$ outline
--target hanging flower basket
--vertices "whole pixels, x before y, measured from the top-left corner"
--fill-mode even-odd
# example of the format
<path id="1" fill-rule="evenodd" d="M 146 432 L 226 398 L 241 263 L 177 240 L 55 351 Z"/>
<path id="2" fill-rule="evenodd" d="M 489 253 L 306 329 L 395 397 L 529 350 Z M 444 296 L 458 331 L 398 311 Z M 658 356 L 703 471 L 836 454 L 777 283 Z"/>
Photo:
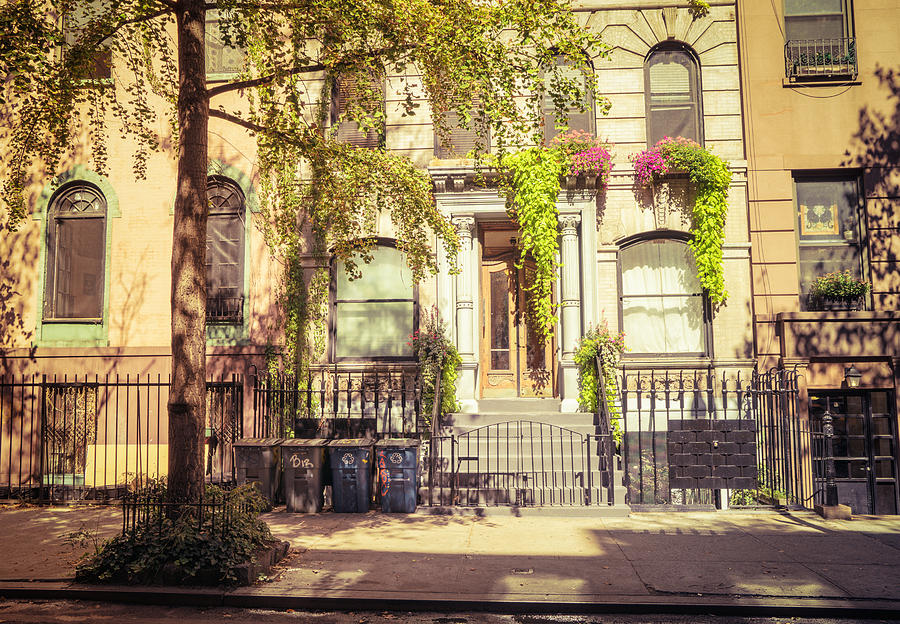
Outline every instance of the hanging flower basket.
<path id="1" fill-rule="evenodd" d="M 686 172 L 696 193 L 691 200 L 685 195 L 684 207 L 692 236 L 689 246 L 693 252 L 700 282 L 713 303 L 722 304 L 728 296 L 724 286 L 724 275 L 722 263 L 725 219 L 727 212 L 727 195 L 731 180 L 731 172 L 727 163 L 693 141 L 681 137 L 675 138 L 665 137 L 652 147 L 631 157 L 638 183 L 654 190 L 654 206 L 656 226 L 661 227 L 669 222 L 669 213 L 677 203 L 673 202 L 670 176 L 681 177 L 681 172 Z M 663 196 L 661 181 L 665 183 L 667 196 Z"/>

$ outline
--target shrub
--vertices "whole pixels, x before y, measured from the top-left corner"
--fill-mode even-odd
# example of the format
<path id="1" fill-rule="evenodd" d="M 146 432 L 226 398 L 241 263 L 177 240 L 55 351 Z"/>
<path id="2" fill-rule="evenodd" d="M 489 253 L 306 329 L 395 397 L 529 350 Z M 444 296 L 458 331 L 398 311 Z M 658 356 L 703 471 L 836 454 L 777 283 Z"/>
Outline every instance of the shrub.
<path id="1" fill-rule="evenodd" d="M 266 502 L 254 486 L 248 485 L 226 492 L 214 485 L 207 485 L 204 502 L 220 503 L 226 501 L 233 507 L 229 522 L 223 523 L 220 515 L 217 525 L 208 517 L 202 523 L 196 516 L 195 511 L 188 507 L 174 519 L 160 507 L 139 521 L 131 531 L 107 540 L 95 553 L 89 553 L 76 565 L 76 580 L 81 582 L 143 584 L 159 584 L 174 576 L 180 584 L 227 584 L 236 582 L 235 566 L 251 561 L 256 552 L 269 547 L 274 540 L 267 525 L 257 517 Z M 149 500 L 165 500 L 166 491 L 165 482 L 159 481 L 138 492 L 137 496 Z"/>
<path id="2" fill-rule="evenodd" d="M 689 245 L 693 253 L 700 282 L 714 304 L 722 304 L 727 298 L 724 283 L 724 274 L 722 264 L 725 222 L 727 211 L 727 194 L 732 178 L 728 163 L 690 139 L 665 137 L 652 147 L 637 154 L 632 158 L 638 183 L 648 186 L 673 169 L 686 170 L 698 190 L 690 216 L 692 238 Z"/>
<path id="3" fill-rule="evenodd" d="M 421 372 L 424 418 L 430 424 L 434 406 L 437 372 L 441 370 L 440 399 L 440 415 L 458 411 L 456 396 L 456 382 L 461 359 L 455 347 L 447 336 L 446 329 L 437 309 L 433 307 L 423 320 L 423 325 L 411 338 L 411 344 L 418 359 Z"/>

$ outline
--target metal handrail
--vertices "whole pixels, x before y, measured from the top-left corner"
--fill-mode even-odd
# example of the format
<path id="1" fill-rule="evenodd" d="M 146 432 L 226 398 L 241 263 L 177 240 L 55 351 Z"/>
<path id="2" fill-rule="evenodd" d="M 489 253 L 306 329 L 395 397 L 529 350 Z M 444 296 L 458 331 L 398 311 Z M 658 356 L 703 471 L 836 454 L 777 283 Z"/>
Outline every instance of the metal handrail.
<path id="1" fill-rule="evenodd" d="M 613 438 L 612 423 L 607 402 L 604 383 L 605 377 L 601 359 L 598 355 L 595 360 L 597 379 L 597 402 L 596 413 L 601 431 L 597 441 L 601 445 L 600 456 L 604 458 L 606 466 L 601 472 L 607 472 L 606 486 L 607 490 L 607 501 L 609 505 L 614 505 L 614 478 L 615 472 L 614 467 Z"/>

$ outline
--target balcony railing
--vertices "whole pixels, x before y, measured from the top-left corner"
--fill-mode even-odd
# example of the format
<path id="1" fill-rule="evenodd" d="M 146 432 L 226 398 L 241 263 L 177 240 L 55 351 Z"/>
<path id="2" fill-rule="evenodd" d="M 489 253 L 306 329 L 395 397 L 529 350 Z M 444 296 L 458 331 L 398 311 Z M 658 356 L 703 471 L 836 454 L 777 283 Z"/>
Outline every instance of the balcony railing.
<path id="1" fill-rule="evenodd" d="M 785 45 L 785 55 L 786 75 L 790 80 L 807 79 L 817 79 L 839 77 L 855 77 L 857 73 L 857 58 L 855 38 L 845 38 L 816 39 L 808 40 L 788 40 Z"/>
<path id="2" fill-rule="evenodd" d="M 237 297 L 211 297 L 207 298 L 206 315 L 207 323 L 216 324 L 241 323 L 243 320 L 243 306 L 244 296 Z"/>

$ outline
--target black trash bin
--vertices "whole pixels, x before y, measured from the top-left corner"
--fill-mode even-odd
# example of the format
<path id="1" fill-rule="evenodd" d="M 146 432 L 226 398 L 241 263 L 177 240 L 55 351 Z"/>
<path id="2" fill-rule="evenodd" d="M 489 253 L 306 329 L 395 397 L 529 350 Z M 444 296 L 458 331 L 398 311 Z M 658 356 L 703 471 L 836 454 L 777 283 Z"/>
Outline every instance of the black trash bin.
<path id="1" fill-rule="evenodd" d="M 321 512 L 323 505 L 325 451 L 328 441 L 323 439 L 289 439 L 282 442 L 281 446 L 284 492 L 287 512 L 294 513 L 298 512 L 311 513 Z"/>
<path id="2" fill-rule="evenodd" d="M 235 463 L 238 485 L 243 485 L 249 483 L 255 484 L 265 498 L 274 505 L 278 496 L 281 472 L 280 453 L 280 446 L 283 438 L 241 438 L 234 443 Z"/>
<path id="3" fill-rule="evenodd" d="M 329 442 L 329 452 L 333 483 L 333 511 L 340 513 L 368 512 L 372 494 L 372 476 L 373 466 L 372 447 L 374 443 L 371 439 L 363 438 L 333 440 Z"/>
<path id="4" fill-rule="evenodd" d="M 382 511 L 388 513 L 412 513 L 416 511 L 418 456 L 419 439 L 383 439 L 376 444 L 376 453 L 377 479 L 381 500 Z"/>

